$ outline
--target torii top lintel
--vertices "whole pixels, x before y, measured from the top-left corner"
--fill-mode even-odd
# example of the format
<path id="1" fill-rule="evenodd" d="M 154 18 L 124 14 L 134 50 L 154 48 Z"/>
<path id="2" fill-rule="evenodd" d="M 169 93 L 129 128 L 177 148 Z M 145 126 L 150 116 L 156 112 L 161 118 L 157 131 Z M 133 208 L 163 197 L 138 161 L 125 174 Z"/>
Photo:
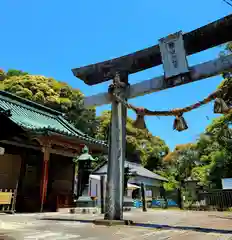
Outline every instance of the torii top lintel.
<path id="1" fill-rule="evenodd" d="M 89 85 L 93 85 L 107 81 L 113 78 L 116 72 L 121 71 L 125 72 L 129 74 L 135 73 L 162 64 L 161 56 L 160 52 L 159 45 L 156 45 L 118 58 L 117 58 L 94 64 L 78 68 L 72 69 L 73 74 L 78 78 L 82 80 Z M 192 31 L 183 35 L 185 49 L 187 55 L 189 55 L 226 43 L 232 39 L 232 14 Z"/>

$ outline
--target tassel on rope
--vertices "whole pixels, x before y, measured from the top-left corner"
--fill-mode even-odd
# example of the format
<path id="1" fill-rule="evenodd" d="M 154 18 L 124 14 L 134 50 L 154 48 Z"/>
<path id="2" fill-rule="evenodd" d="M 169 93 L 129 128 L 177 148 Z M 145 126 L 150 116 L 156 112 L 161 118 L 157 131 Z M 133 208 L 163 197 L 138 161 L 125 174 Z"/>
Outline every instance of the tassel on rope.
<path id="1" fill-rule="evenodd" d="M 214 104 L 214 113 L 216 113 L 221 114 L 226 113 L 230 110 L 226 103 L 225 102 L 222 98 L 216 98 Z"/>
<path id="2" fill-rule="evenodd" d="M 145 117 L 145 113 L 143 108 L 138 108 L 140 109 L 136 109 L 136 115 L 137 113 L 136 119 L 133 124 L 134 127 L 140 129 L 146 129 Z"/>
<path id="3" fill-rule="evenodd" d="M 178 115 L 180 116 L 176 116 L 176 118 L 174 120 L 173 129 L 178 131 L 181 132 L 179 131 L 183 131 L 187 129 L 188 129 L 188 127 L 187 123 L 182 115 Z"/>
<path id="4" fill-rule="evenodd" d="M 115 87 L 115 85 L 114 84 L 110 84 L 108 88 L 108 92 L 110 101 L 114 100 L 113 99 L 113 94 Z"/>

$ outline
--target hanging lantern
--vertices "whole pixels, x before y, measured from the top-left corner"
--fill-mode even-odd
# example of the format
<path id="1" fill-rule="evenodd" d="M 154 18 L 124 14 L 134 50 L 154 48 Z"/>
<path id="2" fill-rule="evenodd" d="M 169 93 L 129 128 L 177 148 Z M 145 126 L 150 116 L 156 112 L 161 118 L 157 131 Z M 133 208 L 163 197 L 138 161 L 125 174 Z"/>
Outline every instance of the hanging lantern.
<path id="1" fill-rule="evenodd" d="M 146 129 L 145 116 L 145 114 L 144 109 L 140 108 L 142 109 L 137 109 L 136 114 L 137 114 L 136 119 L 133 124 L 134 127 L 140 129 Z"/>
<path id="2" fill-rule="evenodd" d="M 226 113 L 230 110 L 226 103 L 225 102 L 222 98 L 216 98 L 214 104 L 214 113 L 216 113 L 221 114 Z"/>
<path id="3" fill-rule="evenodd" d="M 175 121 L 174 119 L 173 129 L 178 131 L 181 132 L 179 131 L 183 131 L 189 128 L 188 127 L 188 126 L 183 116 L 181 114 L 180 116 L 176 116 Z"/>

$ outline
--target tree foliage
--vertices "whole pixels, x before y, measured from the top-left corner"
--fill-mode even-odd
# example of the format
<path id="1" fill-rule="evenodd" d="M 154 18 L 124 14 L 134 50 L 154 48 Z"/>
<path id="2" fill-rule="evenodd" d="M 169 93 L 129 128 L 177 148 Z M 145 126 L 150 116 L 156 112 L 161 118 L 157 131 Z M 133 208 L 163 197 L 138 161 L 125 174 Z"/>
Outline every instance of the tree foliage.
<path id="1" fill-rule="evenodd" d="M 161 167 L 162 163 L 162 159 L 169 151 L 168 147 L 163 140 L 158 137 L 152 135 L 149 131 L 145 130 L 137 129 L 133 127 L 133 120 L 128 117 L 126 127 L 127 134 L 126 139 L 127 148 L 126 149 L 127 154 L 127 158 L 133 161 L 137 161 L 141 160 L 141 162 L 144 166 L 153 171 L 155 169 Z M 98 128 L 96 137 L 100 139 L 107 140 L 109 136 L 110 129 L 111 113 L 110 111 L 104 111 L 98 119 L 99 123 L 100 123 Z"/>
<path id="2" fill-rule="evenodd" d="M 196 142 L 183 145 L 179 145 L 171 152 L 166 155 L 163 160 L 163 164 L 165 167 L 160 174 L 167 176 L 170 182 L 166 184 L 166 189 L 176 188 L 182 179 L 191 178 L 198 181 L 199 185 L 212 188 L 221 188 L 221 179 L 223 178 L 232 177 L 232 131 L 231 127 L 232 121 L 232 112 L 228 113 L 228 114 L 217 117 L 209 124 Z M 232 107 L 232 76 L 230 72 L 227 72 L 222 74 L 223 79 L 221 83 L 218 87 L 219 88 L 227 86 L 227 91 L 222 96 L 222 97 L 228 106 Z M 223 54 L 232 54 L 232 44 L 228 43 Z"/>
<path id="3" fill-rule="evenodd" d="M 161 171 L 156 172 L 166 177 L 169 181 L 169 182 L 165 184 L 166 189 L 170 190 L 179 187 L 181 182 L 182 182 L 186 179 L 191 176 L 191 173 L 194 167 L 198 166 L 198 152 L 196 148 L 196 144 L 189 143 L 187 144 L 177 145 L 173 151 L 168 153 L 163 159 L 163 165 L 164 167 L 162 171 L 165 173 L 163 175 Z"/>

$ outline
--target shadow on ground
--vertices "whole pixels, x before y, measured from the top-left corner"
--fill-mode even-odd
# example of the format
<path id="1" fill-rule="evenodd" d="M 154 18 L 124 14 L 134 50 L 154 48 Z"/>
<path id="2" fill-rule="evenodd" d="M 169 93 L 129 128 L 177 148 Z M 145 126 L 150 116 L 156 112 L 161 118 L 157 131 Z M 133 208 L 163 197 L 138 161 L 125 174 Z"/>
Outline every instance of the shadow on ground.
<path id="1" fill-rule="evenodd" d="M 0 233 L 0 240 L 17 240 L 14 238 L 3 234 L 2 236 Z"/>
<path id="2" fill-rule="evenodd" d="M 219 229 L 209 228 L 198 227 L 190 226 L 175 226 L 167 225 L 144 223 L 135 223 L 133 224 L 134 226 L 150 228 L 161 229 L 169 229 L 182 230 L 193 231 L 207 233 L 211 233 L 228 234 L 232 234 L 232 230 Z"/>
<path id="3" fill-rule="evenodd" d="M 213 215 L 209 215 L 209 217 L 220 218 L 221 219 L 232 220 L 232 216 L 221 216 Z"/>
<path id="4" fill-rule="evenodd" d="M 171 229 L 180 230 L 193 231 L 206 233 L 210 233 L 227 234 L 232 234 L 232 230 L 219 229 L 209 228 L 198 227 L 190 226 L 175 226 L 159 224 L 145 223 L 138 223 L 135 222 L 129 226 L 134 226 L 147 228 L 160 229 Z M 73 219 L 49 218 L 42 218 L 39 220 L 43 220 L 60 221 L 70 221 L 84 223 L 94 223 L 94 220 Z"/>
<path id="5" fill-rule="evenodd" d="M 88 223 L 93 223 L 94 220 L 90 220 L 76 219 L 72 219 L 66 218 L 68 219 L 62 218 L 40 218 L 40 220 L 44 220 L 57 221 L 75 222 Z"/>

